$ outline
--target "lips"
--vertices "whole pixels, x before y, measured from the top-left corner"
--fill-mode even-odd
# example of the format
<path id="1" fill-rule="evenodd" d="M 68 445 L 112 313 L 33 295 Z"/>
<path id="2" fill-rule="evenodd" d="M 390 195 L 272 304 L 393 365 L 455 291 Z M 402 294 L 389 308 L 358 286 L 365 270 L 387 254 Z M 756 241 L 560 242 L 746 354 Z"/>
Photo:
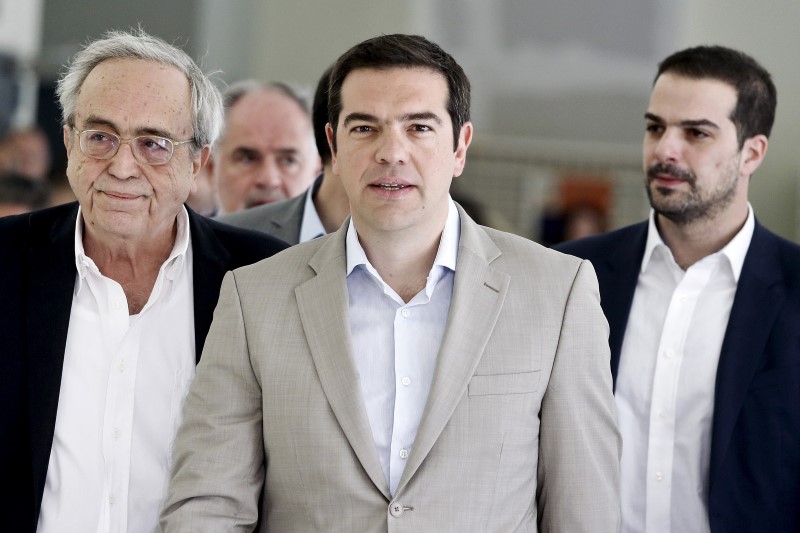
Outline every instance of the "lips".
<path id="1" fill-rule="evenodd" d="M 102 193 L 111 198 L 123 200 L 131 200 L 138 199 L 144 195 L 138 194 L 125 193 L 119 192 L 105 191 L 101 191 Z"/>
<path id="2" fill-rule="evenodd" d="M 408 185 L 402 184 L 398 184 L 394 183 L 396 184 L 379 184 L 373 185 L 387 191 L 395 191 L 403 189 L 407 187 L 408 187 Z"/>
<path id="3" fill-rule="evenodd" d="M 674 165 L 670 165 L 658 163 L 652 166 L 648 170 L 647 175 L 650 181 L 655 181 L 664 185 L 675 185 L 684 182 L 694 185 L 695 180 L 694 174 L 689 171 L 680 168 Z"/>

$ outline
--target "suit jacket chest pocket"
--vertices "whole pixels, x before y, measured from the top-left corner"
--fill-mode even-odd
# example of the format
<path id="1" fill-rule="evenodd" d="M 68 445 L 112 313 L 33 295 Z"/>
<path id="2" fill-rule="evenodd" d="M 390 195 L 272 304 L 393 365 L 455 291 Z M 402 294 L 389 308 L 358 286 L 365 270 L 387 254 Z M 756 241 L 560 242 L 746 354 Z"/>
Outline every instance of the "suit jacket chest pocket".
<path id="1" fill-rule="evenodd" d="M 517 394 L 523 394 L 534 393 L 538 391 L 539 382 L 541 371 L 536 371 L 502 374 L 480 375 L 474 375 L 470 381 L 468 387 L 468 396 L 475 396 Z"/>

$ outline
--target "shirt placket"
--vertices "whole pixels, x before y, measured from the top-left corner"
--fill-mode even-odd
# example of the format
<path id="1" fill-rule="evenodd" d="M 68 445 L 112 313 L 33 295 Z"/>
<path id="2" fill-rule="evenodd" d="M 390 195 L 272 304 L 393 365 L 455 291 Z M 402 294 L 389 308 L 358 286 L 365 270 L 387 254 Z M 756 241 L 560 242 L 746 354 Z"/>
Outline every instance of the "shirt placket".
<path id="1" fill-rule="evenodd" d="M 128 313 L 127 299 L 120 285 L 108 279 L 103 279 L 106 309 L 101 313 L 105 320 L 104 330 L 109 332 L 109 338 L 106 344 L 111 359 L 106 396 L 106 406 L 102 430 L 105 471 L 104 500 L 98 532 L 122 533 L 127 531 L 127 508 L 135 381 L 139 338 L 132 332 L 131 319 Z"/>
<path id="2" fill-rule="evenodd" d="M 681 367 L 684 359 L 687 337 L 692 318 L 700 293 L 708 282 L 710 271 L 705 265 L 695 265 L 687 270 L 673 292 L 666 315 L 659 344 L 653 383 L 650 412 L 647 462 L 646 503 L 646 531 L 670 533 L 671 529 L 670 519 L 674 448 L 676 429 L 676 411 Z"/>

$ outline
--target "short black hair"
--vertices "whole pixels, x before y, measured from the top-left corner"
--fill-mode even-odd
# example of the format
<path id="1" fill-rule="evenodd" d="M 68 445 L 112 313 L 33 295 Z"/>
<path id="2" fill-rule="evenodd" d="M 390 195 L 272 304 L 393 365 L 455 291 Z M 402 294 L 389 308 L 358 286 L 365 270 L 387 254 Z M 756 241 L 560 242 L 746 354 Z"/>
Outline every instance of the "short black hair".
<path id="1" fill-rule="evenodd" d="M 740 149 L 746 139 L 762 134 L 769 138 L 774 121 L 777 102 L 777 92 L 769 72 L 750 56 L 737 50 L 721 46 L 697 46 L 678 51 L 660 62 L 654 84 L 663 73 L 669 73 L 694 80 L 711 79 L 723 82 L 734 88 L 737 94 L 736 106 L 729 117 L 737 129 L 737 136 Z"/>
<path id="2" fill-rule="evenodd" d="M 326 132 L 326 125 L 329 121 L 328 104 L 329 83 L 332 70 L 332 66 L 324 71 L 317 85 L 312 106 L 312 118 L 315 140 L 318 152 L 321 158 L 323 165 L 329 164 L 332 160 L 332 156 L 328 142 Z"/>
<path id="3" fill-rule="evenodd" d="M 458 146 L 458 140 L 463 125 L 470 120 L 470 83 L 464 71 L 454 58 L 436 44 L 419 35 L 393 34 L 375 37 L 364 41 L 352 47 L 339 58 L 334 65 L 331 74 L 328 105 L 329 109 L 329 121 L 333 130 L 333 146 L 336 147 L 336 131 L 342 107 L 341 90 L 345 79 L 353 70 L 364 69 L 412 68 L 417 67 L 426 68 L 443 75 L 448 85 L 448 95 L 447 110 L 451 119 L 454 138 L 454 151 Z"/>

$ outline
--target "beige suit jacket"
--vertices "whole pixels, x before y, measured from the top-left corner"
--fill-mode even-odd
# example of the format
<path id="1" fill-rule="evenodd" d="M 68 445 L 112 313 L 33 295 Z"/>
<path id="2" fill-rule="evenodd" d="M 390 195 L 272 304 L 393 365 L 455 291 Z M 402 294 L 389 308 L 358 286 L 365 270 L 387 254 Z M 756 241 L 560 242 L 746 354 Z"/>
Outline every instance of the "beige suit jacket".
<path id="1" fill-rule="evenodd" d="M 391 496 L 379 461 L 363 400 L 349 335 L 345 251 L 346 224 L 334 234 L 296 246 L 272 258 L 228 274 L 198 369 L 186 402 L 185 419 L 176 440 L 173 476 L 162 521 L 165 532 L 251 531 L 259 519 L 262 532 L 536 532 L 618 532 L 620 439 L 616 424 L 609 363 L 608 326 L 600 308 L 597 282 L 590 263 L 543 248 L 525 239 L 478 226 L 460 209 L 462 224 L 452 303 L 430 393 L 413 447 L 395 495 Z"/>

